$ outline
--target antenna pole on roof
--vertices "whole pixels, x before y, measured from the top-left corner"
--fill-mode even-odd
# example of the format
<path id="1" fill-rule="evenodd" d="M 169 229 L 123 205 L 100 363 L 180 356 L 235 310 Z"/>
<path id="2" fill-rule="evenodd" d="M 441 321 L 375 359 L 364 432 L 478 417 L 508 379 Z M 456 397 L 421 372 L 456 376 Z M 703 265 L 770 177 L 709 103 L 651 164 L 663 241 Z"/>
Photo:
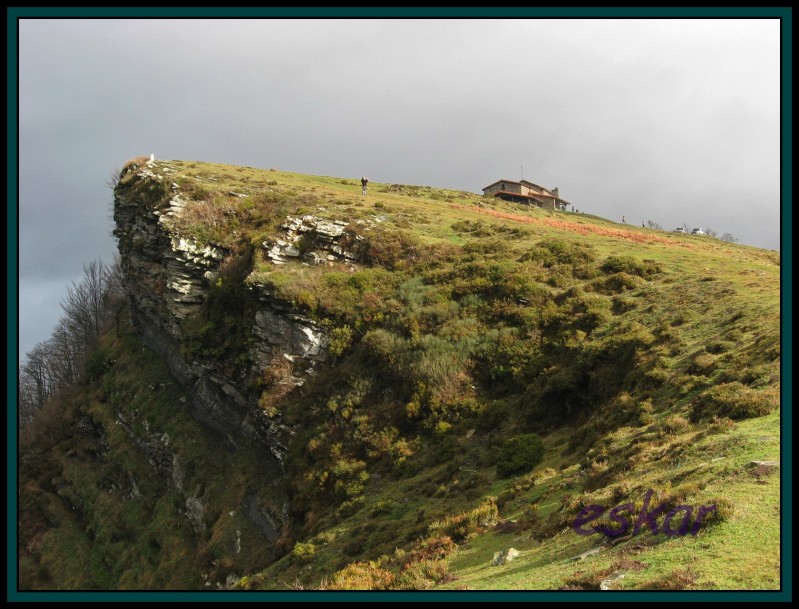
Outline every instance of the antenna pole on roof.
<path id="1" fill-rule="evenodd" d="M 520 165 L 520 169 L 521 177 L 522 181 L 524 179 L 523 174 L 523 165 Z"/>

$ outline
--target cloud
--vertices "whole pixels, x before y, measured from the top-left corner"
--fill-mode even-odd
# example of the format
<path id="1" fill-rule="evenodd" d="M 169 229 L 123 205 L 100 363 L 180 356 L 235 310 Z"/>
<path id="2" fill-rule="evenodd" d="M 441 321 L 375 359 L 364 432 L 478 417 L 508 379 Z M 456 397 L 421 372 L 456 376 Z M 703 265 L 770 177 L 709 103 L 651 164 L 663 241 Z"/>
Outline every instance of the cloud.
<path id="1" fill-rule="evenodd" d="M 546 186 L 558 186 L 564 196 L 582 210 L 611 218 L 653 219 L 668 227 L 686 223 L 735 234 L 742 242 L 768 248 L 779 248 L 779 21 L 766 19 L 712 20 L 361 19 L 249 20 L 36 19 L 19 22 L 20 272 L 25 285 L 21 323 L 24 336 L 44 340 L 58 317 L 39 298 L 61 279 L 61 294 L 89 260 L 113 256 L 107 182 L 112 170 L 136 155 L 213 161 L 333 176 L 369 175 L 373 181 L 422 184 L 476 191 L 497 178 L 525 177 Z M 46 289 L 28 286 L 39 280 Z"/>

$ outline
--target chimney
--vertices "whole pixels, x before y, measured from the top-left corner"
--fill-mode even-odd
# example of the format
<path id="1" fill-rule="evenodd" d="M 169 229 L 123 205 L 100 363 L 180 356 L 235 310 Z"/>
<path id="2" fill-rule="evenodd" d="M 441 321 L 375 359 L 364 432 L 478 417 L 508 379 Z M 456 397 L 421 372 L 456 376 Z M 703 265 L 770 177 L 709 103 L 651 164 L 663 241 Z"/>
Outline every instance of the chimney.
<path id="1" fill-rule="evenodd" d="M 557 197 L 559 197 L 559 192 L 558 187 L 555 187 L 551 189 L 551 193 Z"/>

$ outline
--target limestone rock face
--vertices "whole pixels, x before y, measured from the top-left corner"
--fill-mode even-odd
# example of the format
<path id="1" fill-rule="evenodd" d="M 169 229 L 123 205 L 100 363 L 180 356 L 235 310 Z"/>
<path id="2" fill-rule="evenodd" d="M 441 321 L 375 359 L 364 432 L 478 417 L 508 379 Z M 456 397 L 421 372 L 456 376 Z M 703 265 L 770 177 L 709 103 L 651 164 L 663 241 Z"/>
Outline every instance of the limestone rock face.
<path id="1" fill-rule="evenodd" d="M 248 394 L 246 378 L 232 376 L 230 362 L 185 356 L 186 322 L 198 314 L 220 275 L 220 269 L 231 252 L 215 244 L 203 243 L 173 231 L 171 220 L 182 213 L 187 203 L 173 179 L 168 163 L 151 161 L 118 184 L 115 190 L 114 216 L 124 279 L 130 299 L 132 320 L 145 343 L 165 358 L 173 375 L 192 395 L 191 407 L 195 417 L 219 432 L 235 445 L 240 438 L 253 438 L 265 443 L 281 464 L 286 450 L 285 445 L 292 431 L 277 418 L 267 416 L 257 405 L 257 395 Z M 319 362 L 326 360 L 328 337 L 317 324 L 293 310 L 290 304 L 279 301 L 257 284 L 248 288 L 254 292 L 252 300 L 258 303 L 257 310 L 247 318 L 250 350 L 248 359 L 252 362 L 251 378 L 255 378 L 277 362 L 289 363 L 290 372 L 284 382 L 292 386 L 301 385 Z M 284 224 L 287 238 L 271 245 L 275 262 L 300 258 L 299 240 L 302 235 L 309 235 L 315 245 L 314 260 L 327 262 L 324 256 L 335 249 L 342 254 L 330 254 L 342 260 L 356 257 L 344 242 L 346 223 L 306 216 L 302 218 L 288 218 Z"/>
<path id="2" fill-rule="evenodd" d="M 302 258 L 306 262 L 313 264 L 331 263 L 337 261 L 356 262 L 361 256 L 363 237 L 346 232 L 347 223 L 339 220 L 328 220 L 311 215 L 306 215 L 300 218 L 289 216 L 280 227 L 286 232 L 283 238 L 266 241 L 262 244 L 266 252 L 266 256 L 276 265 L 283 264 L 290 260 Z"/>

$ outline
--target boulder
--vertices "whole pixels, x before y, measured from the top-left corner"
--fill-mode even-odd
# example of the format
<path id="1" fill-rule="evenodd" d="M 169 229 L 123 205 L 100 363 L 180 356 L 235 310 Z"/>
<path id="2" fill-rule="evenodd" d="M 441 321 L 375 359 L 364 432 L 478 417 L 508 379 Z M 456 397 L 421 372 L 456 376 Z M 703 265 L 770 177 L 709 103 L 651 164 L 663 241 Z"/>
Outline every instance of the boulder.
<path id="1" fill-rule="evenodd" d="M 494 554 L 492 561 L 492 566 L 500 566 L 504 564 L 512 561 L 519 555 L 519 551 L 512 547 L 504 551 L 499 551 Z"/>

